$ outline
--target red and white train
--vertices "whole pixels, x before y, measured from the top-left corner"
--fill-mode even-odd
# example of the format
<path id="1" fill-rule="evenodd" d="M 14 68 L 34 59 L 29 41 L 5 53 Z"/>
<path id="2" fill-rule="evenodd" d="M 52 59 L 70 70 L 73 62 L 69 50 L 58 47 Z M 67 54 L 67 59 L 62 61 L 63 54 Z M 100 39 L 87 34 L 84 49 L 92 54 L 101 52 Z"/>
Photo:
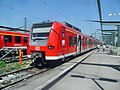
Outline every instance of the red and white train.
<path id="1" fill-rule="evenodd" d="M 59 23 L 61 22 L 54 21 L 54 22 L 36 23 L 34 23 L 31 29 L 30 34 L 30 43 L 28 49 L 28 53 L 31 57 L 35 58 L 34 61 L 35 66 L 38 66 L 39 64 L 46 65 L 53 65 L 59 62 L 66 60 L 66 58 L 73 56 L 75 56 L 82 53 L 92 49 L 96 48 L 98 42 L 99 41 L 95 39 L 82 33 L 81 34 L 81 30 L 70 24 L 65 22 L 63 23 Z"/>
<path id="2" fill-rule="evenodd" d="M 4 30 L 0 30 L 0 59 L 4 57 L 4 58 L 7 57 L 13 57 L 14 59 L 14 56 L 18 56 L 19 55 L 18 50 L 22 49 L 23 53 L 23 55 L 27 55 L 27 48 L 29 43 L 28 39 L 29 41 L 29 34 L 26 33 L 25 35 L 25 33 L 11 31 L 7 31 L 7 30 L 8 29 L 10 30 L 14 28 L 0 26 L 1 29 L 1 27 L 4 28 L 8 28 L 6 29 Z M 14 30 L 16 31 L 16 29 Z"/>
<path id="3" fill-rule="evenodd" d="M 4 47 L 11 48 L 15 48 L 28 46 L 28 45 L 29 41 L 28 43 L 29 34 L 22 33 L 18 32 L 8 31 L 4 30 L 0 30 L 0 49 L 2 49 Z"/>

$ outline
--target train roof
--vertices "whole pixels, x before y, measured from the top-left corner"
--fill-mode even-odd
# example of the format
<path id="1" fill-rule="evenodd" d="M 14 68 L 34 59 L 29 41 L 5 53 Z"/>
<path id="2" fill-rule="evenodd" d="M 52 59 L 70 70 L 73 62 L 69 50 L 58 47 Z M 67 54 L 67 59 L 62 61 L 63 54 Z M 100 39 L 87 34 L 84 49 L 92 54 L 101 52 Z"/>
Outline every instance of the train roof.
<path id="1" fill-rule="evenodd" d="M 17 31 L 27 32 L 31 32 L 29 30 L 19 29 L 21 28 L 16 28 L 5 26 L 0 26 L 0 29 L 4 30 L 3 29 L 8 31 L 12 31 L 17 32 L 15 31 L 19 32 Z"/>
<path id="2" fill-rule="evenodd" d="M 3 30 L 0 30 L 0 34 L 4 33 L 4 34 L 8 35 L 6 34 L 13 34 L 26 35 L 30 35 L 28 33 L 16 32 Z"/>
<path id="3" fill-rule="evenodd" d="M 51 27 L 52 25 L 55 21 L 53 22 L 45 21 L 47 22 L 35 23 L 33 25 L 34 28 L 41 27 L 41 28 L 44 27 Z M 60 22 L 66 26 L 70 27 L 71 28 L 80 32 L 82 31 L 78 28 L 74 26 L 73 25 L 66 22 Z"/>
<path id="4" fill-rule="evenodd" d="M 42 27 L 40 28 L 45 27 L 51 27 L 53 23 L 54 22 L 44 22 L 40 23 L 34 23 L 32 27 L 35 28 Z"/>
<path id="5" fill-rule="evenodd" d="M 73 25 L 68 23 L 69 22 L 62 22 L 63 24 L 71 28 L 80 32 L 81 32 L 81 30 Z"/>
<path id="6" fill-rule="evenodd" d="M 52 26 L 54 22 L 56 22 L 60 23 L 62 25 L 66 26 L 70 28 L 73 28 L 71 29 L 77 32 L 79 32 L 80 35 L 86 37 L 90 38 L 91 39 L 95 39 L 92 37 L 82 33 L 80 29 L 66 22 L 61 22 L 55 21 L 53 22 L 45 21 L 46 22 L 34 23 L 32 27 L 35 28 L 42 27 L 40 28 L 47 27 L 51 27 Z"/>

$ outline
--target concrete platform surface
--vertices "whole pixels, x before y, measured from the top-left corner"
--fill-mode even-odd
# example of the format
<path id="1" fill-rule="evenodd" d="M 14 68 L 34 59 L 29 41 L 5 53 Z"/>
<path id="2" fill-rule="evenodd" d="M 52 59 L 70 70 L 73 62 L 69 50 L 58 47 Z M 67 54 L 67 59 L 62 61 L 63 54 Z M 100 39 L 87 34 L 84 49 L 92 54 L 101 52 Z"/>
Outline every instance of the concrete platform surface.
<path id="1" fill-rule="evenodd" d="M 97 52 L 97 51 L 94 53 L 88 58 L 81 63 L 75 68 L 64 77 L 51 87 L 49 90 L 120 90 L 120 57 L 118 56 L 108 55 L 107 53 L 109 52 L 101 52 L 103 51 Z"/>
<path id="2" fill-rule="evenodd" d="M 3 90 L 41 90 L 40 87 L 46 85 L 56 77 L 60 75 L 66 71 L 72 66 L 75 64 L 76 64 L 80 61 L 83 61 L 84 59 L 85 58 L 92 54 L 94 51 L 91 51 L 91 52 L 84 54 L 68 62 L 64 63 L 61 65 L 57 67 L 43 73 L 42 73 L 30 78 L 23 81 L 21 81 L 21 82 L 6 88 Z"/>

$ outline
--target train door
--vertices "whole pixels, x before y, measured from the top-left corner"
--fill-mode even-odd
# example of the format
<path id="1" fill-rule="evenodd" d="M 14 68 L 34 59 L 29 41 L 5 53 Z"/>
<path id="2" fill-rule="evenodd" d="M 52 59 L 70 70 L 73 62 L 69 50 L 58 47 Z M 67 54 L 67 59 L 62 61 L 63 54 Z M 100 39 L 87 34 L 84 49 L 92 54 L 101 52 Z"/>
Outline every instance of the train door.
<path id="1" fill-rule="evenodd" d="M 62 27 L 62 50 L 63 56 L 65 54 L 67 50 L 65 49 L 67 49 L 66 46 L 66 40 L 65 31 L 65 27 Z"/>
<path id="2" fill-rule="evenodd" d="M 79 35 L 77 35 L 77 52 L 78 54 L 81 53 L 81 36 Z"/>
<path id="3" fill-rule="evenodd" d="M 87 36 L 87 50 L 89 50 L 89 38 Z"/>

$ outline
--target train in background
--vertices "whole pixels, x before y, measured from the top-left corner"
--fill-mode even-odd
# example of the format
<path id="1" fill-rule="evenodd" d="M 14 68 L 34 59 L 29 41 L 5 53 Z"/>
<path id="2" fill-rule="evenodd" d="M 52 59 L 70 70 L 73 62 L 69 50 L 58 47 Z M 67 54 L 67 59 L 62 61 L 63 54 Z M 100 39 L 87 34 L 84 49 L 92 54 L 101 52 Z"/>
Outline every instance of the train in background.
<path id="1" fill-rule="evenodd" d="M 18 32 L 17 30 L 20 30 L 18 29 L 9 27 L 0 26 L 0 28 L 4 28 L 5 29 L 1 29 L 0 32 L 0 57 L 1 57 L 6 54 L 9 53 L 7 56 L 14 56 L 12 55 L 8 52 L 12 49 L 15 49 L 13 51 L 15 52 L 20 49 L 22 49 L 25 56 L 26 54 L 27 56 L 27 47 L 29 43 L 28 39 L 29 41 L 29 33 Z M 23 30 L 20 29 L 22 32 Z M 12 31 L 13 30 L 15 31 Z"/>
<path id="2" fill-rule="evenodd" d="M 66 22 L 63 23 L 55 21 L 53 22 L 35 23 L 32 26 L 30 33 L 30 40 L 28 50 L 28 56 L 34 58 L 33 64 L 37 67 L 40 65 L 45 66 L 53 66 L 57 63 L 59 63 L 66 60 L 66 58 L 71 57 L 73 57 L 89 50 L 96 48 L 96 47 L 99 42 L 98 40 L 93 38 L 93 37 L 88 36 L 82 33 L 80 29 Z"/>
<path id="3" fill-rule="evenodd" d="M 28 42 L 29 34 L 28 34 L 17 32 L 10 31 L 0 30 L 0 49 L 4 48 L 2 47 L 14 48 L 26 46 L 28 46 Z"/>

